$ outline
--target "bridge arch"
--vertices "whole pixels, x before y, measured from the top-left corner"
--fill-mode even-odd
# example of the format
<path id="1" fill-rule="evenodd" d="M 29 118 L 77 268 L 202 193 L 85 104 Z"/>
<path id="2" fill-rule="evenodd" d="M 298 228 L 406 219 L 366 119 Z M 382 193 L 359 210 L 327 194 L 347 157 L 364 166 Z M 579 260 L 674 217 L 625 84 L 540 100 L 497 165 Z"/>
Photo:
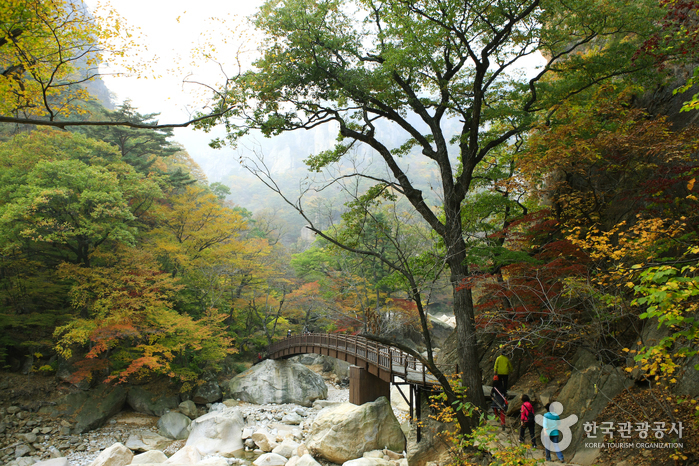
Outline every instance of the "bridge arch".
<path id="1" fill-rule="evenodd" d="M 365 369 L 369 373 L 386 382 L 393 383 L 397 377 L 403 382 L 414 385 L 429 386 L 438 384 L 437 380 L 419 360 L 397 348 L 379 343 L 360 336 L 339 334 L 328 334 L 309 333 L 300 335 L 291 336 L 272 345 L 268 351 L 270 359 L 284 359 L 296 355 L 312 353 L 330 356 L 348 362 L 352 365 Z"/>
<path id="2" fill-rule="evenodd" d="M 299 335 L 293 335 L 271 345 L 268 350 L 268 356 L 272 359 L 284 359 L 297 355 L 313 353 L 333 357 L 350 363 L 350 402 L 358 405 L 375 400 L 381 396 L 386 396 L 390 401 L 390 384 L 396 385 L 401 395 L 410 407 L 410 419 L 421 419 L 421 400 L 426 392 L 432 392 L 438 381 L 419 360 L 397 348 L 370 340 L 364 337 L 354 335 L 306 333 Z M 400 386 L 407 386 L 409 390 L 408 396 L 401 390 Z M 418 423 L 417 434 L 417 442 L 421 437 L 421 431 Z"/>

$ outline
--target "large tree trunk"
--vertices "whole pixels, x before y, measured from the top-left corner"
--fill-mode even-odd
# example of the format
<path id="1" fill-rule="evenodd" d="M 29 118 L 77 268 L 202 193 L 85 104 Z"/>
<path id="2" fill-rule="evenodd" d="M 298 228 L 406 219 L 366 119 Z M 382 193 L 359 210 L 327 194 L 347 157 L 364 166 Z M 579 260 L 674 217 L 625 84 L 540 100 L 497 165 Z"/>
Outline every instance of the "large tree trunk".
<path id="1" fill-rule="evenodd" d="M 462 266 L 453 266 L 451 274 L 454 301 L 453 309 L 456 320 L 456 328 L 458 340 L 458 360 L 462 383 L 468 390 L 468 398 L 477 408 L 486 408 L 485 399 L 482 388 L 482 378 L 479 361 L 473 303 L 471 290 L 465 286 L 463 280 L 466 276 L 466 268 Z"/>
<path id="2" fill-rule="evenodd" d="M 468 400 L 481 410 L 487 408 L 482 388 L 482 377 L 479 362 L 474 307 L 471 289 L 467 286 L 468 268 L 466 264 L 466 245 L 462 236 L 460 213 L 455 216 L 447 219 L 450 234 L 447 240 L 447 262 L 451 272 L 450 277 L 453 293 L 453 310 L 456 321 L 456 328 L 458 340 L 458 361 L 462 384 L 468 389 L 467 394 Z M 471 425 L 476 427 L 479 418 L 471 418 Z"/>

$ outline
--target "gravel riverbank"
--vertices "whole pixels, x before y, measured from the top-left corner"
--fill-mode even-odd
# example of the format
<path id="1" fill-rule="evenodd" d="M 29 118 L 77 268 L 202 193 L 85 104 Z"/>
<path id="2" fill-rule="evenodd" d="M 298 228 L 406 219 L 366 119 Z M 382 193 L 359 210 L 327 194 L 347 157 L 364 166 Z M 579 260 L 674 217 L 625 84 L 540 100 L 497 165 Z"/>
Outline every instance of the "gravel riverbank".
<path id="1" fill-rule="evenodd" d="M 140 431 L 157 432 L 158 417 L 130 411 L 123 411 L 108 421 L 104 426 L 84 434 L 66 434 L 65 426 L 60 421 L 40 414 L 19 411 L 10 414 L 19 421 L 5 419 L 6 440 L 14 440 L 8 445 L 4 445 L 0 457 L 7 466 L 29 466 L 37 461 L 59 456 L 65 456 L 71 466 L 89 466 L 102 450 L 118 442 L 126 444 L 130 436 Z M 255 430 L 262 428 L 281 437 L 291 434 L 298 442 L 302 442 L 309 434 L 310 426 L 320 410 L 320 406 L 310 408 L 292 404 L 272 404 L 258 405 L 239 401 L 237 405 L 246 421 L 246 426 Z M 350 390 L 329 384 L 327 402 L 348 402 Z M 281 423 L 282 418 L 291 413 L 299 414 L 303 420 L 299 425 L 288 425 Z M 169 457 L 185 445 L 186 440 L 178 440 L 172 442 L 164 451 Z M 401 423 L 407 420 L 407 413 L 394 407 L 394 412 Z M 228 464 L 246 464 L 245 460 L 234 458 L 225 458 Z M 16 449 L 21 447 L 32 449 L 16 459 Z M 219 409 L 215 404 L 206 406 L 210 410 Z"/>

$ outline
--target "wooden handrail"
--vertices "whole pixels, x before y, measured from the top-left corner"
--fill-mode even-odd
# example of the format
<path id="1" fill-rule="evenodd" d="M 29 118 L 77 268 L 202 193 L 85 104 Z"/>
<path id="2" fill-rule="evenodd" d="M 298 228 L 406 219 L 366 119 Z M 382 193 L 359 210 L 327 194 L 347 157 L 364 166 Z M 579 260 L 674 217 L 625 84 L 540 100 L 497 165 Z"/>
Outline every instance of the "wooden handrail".
<path id="1" fill-rule="evenodd" d="M 268 354 L 282 356 L 282 352 L 290 348 L 306 346 L 312 346 L 334 350 L 353 356 L 390 373 L 391 376 L 396 375 L 402 377 L 407 381 L 424 385 L 437 383 L 436 381 L 423 364 L 414 357 L 395 347 L 378 343 L 361 336 L 340 334 L 326 334 L 310 333 L 312 334 L 293 335 L 277 342 L 269 347 Z M 418 380 L 409 380 L 409 372 L 415 372 Z M 285 352 L 284 357 L 289 355 Z"/>

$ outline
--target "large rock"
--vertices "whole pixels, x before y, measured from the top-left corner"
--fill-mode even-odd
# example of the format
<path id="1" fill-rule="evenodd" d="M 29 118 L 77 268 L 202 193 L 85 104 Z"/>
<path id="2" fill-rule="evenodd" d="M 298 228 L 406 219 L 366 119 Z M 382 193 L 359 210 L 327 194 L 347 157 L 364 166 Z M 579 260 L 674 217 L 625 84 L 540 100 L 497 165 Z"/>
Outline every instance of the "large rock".
<path id="1" fill-rule="evenodd" d="M 263 430 L 254 432 L 251 436 L 251 438 L 260 450 L 264 452 L 271 452 L 275 447 L 276 449 L 277 444 L 272 434 Z"/>
<path id="2" fill-rule="evenodd" d="M 142 452 L 154 450 L 162 450 L 169 446 L 172 442 L 172 440 L 150 431 L 144 430 L 140 430 L 130 434 L 125 444 L 131 451 Z"/>
<path id="3" fill-rule="evenodd" d="M 592 437 L 588 438 L 582 429 L 585 422 L 593 422 L 608 403 L 623 390 L 631 386 L 632 382 L 626 378 L 620 369 L 608 365 L 603 367 L 597 366 L 591 366 L 581 371 L 573 372 L 568 381 L 559 394 L 556 400 L 562 404 L 564 411 L 560 416 L 563 421 L 573 414 L 577 415 L 578 420 L 571 428 L 572 441 L 569 447 L 564 451 L 564 455 L 571 455 L 582 441 L 589 442 L 601 442 L 601 429 L 597 433 L 599 439 Z M 565 439 L 566 432 L 562 435 Z"/>
<path id="4" fill-rule="evenodd" d="M 113 386 L 104 384 L 92 390 L 73 393 L 64 397 L 57 402 L 56 409 L 52 412 L 52 416 L 62 418 L 75 424 L 72 433 L 80 434 L 101 426 L 111 417 L 120 412 L 126 401 L 127 392 L 121 385 Z"/>
<path id="5" fill-rule="evenodd" d="M 300 457 L 296 464 L 296 466 L 320 466 L 320 464 L 309 454 L 304 454 L 304 455 Z"/>
<path id="6" fill-rule="evenodd" d="M 163 395 L 163 393 L 153 393 L 141 387 L 134 387 L 129 390 L 127 398 L 127 403 L 134 411 L 156 416 L 161 416 L 169 411 L 177 408 L 180 401 L 178 395 Z"/>
<path id="7" fill-rule="evenodd" d="M 430 328 L 430 337 L 433 345 L 438 348 L 442 347 L 447 339 L 452 333 L 454 331 L 454 327 L 448 323 L 431 315 L 432 314 L 427 314 L 427 316 Z"/>
<path id="8" fill-rule="evenodd" d="M 60 457 L 34 463 L 37 466 L 69 466 L 69 464 L 68 459 L 64 457 Z"/>
<path id="9" fill-rule="evenodd" d="M 311 406 L 315 400 L 327 398 L 327 387 L 321 377 L 304 366 L 300 364 L 284 360 L 279 361 L 271 360 L 265 360 L 233 378 L 227 383 L 226 390 L 230 397 L 253 403 L 262 404 L 275 403 L 279 404 L 288 403 L 293 403 L 305 406 Z"/>
<path id="10" fill-rule="evenodd" d="M 313 455 L 317 457 L 322 457 L 334 463 L 340 464 L 353 459 L 362 457 L 364 452 L 385 448 L 396 451 L 403 451 L 405 447 L 405 437 L 386 397 L 381 397 L 375 401 L 358 406 L 346 402 L 336 408 L 327 408 L 321 411 L 312 424 L 310 437 L 306 444 Z"/>
<path id="11" fill-rule="evenodd" d="M 141 464 L 151 464 L 164 463 L 168 458 L 162 451 L 158 450 L 153 450 L 134 456 L 131 463 L 132 465 Z"/>
<path id="12" fill-rule="evenodd" d="M 344 361 L 328 356 L 320 356 L 325 359 L 323 359 L 323 371 L 333 373 L 338 376 L 339 379 L 346 379 L 349 377 L 350 365 L 348 362 Z"/>
<path id="13" fill-rule="evenodd" d="M 215 380 L 208 380 L 198 385 L 194 392 L 192 401 L 198 404 L 204 404 L 216 402 L 222 400 L 222 392 L 218 384 Z"/>
<path id="14" fill-rule="evenodd" d="M 590 351 L 584 348 L 579 348 L 576 352 L 571 359 L 570 363 L 573 369 L 580 371 L 592 366 L 597 366 L 600 364 L 598 360 L 596 355 Z"/>
<path id="15" fill-rule="evenodd" d="M 265 453 L 255 460 L 253 463 L 256 466 L 284 466 L 287 462 L 287 458 L 277 454 L 273 453 Z"/>
<path id="16" fill-rule="evenodd" d="M 404 388 L 400 388 L 396 385 L 391 385 L 390 399 L 391 401 L 392 407 L 401 411 L 408 412 L 410 411 L 410 406 L 406 401 L 404 397 L 410 397 L 410 393 L 409 389 Z"/>
<path id="17" fill-rule="evenodd" d="M 192 421 L 189 417 L 181 413 L 169 412 L 162 416 L 158 421 L 157 425 L 159 434 L 165 437 L 178 440 L 187 438 L 189 434 L 189 427 Z"/>
<path id="18" fill-rule="evenodd" d="M 134 455 L 127 447 L 120 443 L 115 443 L 100 453 L 97 457 L 89 466 L 125 466 L 130 464 Z"/>
<path id="19" fill-rule="evenodd" d="M 175 464 L 173 465 L 182 464 L 196 464 L 201 460 L 202 456 L 196 447 L 191 445 L 187 445 L 179 450 L 168 459 L 164 464 Z"/>
<path id="20" fill-rule="evenodd" d="M 676 394 L 684 396 L 688 396 L 694 398 L 699 396 L 699 371 L 695 367 L 699 366 L 699 355 L 696 355 L 684 361 L 684 363 L 680 365 L 679 371 L 676 377 L 677 382 L 673 389 Z"/>
<path id="21" fill-rule="evenodd" d="M 314 365 L 322 365 L 324 361 L 323 356 L 311 353 L 307 353 L 309 354 L 304 354 L 293 357 L 289 359 L 293 361 L 307 366 Z"/>
<path id="22" fill-rule="evenodd" d="M 291 439 L 284 439 L 281 444 L 274 448 L 271 452 L 283 456 L 288 459 L 295 455 L 299 446 L 299 444 Z"/>
<path id="23" fill-rule="evenodd" d="M 189 436 L 187 440 L 186 446 L 191 446 L 196 448 L 202 456 L 217 454 L 226 457 L 231 457 L 244 448 L 242 437 L 242 431 L 245 424 L 244 418 L 238 408 L 228 408 L 221 411 L 212 412 L 198 418 L 192 422 Z"/>
<path id="24" fill-rule="evenodd" d="M 187 400 L 180 403 L 178 407 L 181 413 L 185 415 L 191 419 L 194 419 L 199 416 L 198 408 L 194 402 L 190 400 Z"/>

